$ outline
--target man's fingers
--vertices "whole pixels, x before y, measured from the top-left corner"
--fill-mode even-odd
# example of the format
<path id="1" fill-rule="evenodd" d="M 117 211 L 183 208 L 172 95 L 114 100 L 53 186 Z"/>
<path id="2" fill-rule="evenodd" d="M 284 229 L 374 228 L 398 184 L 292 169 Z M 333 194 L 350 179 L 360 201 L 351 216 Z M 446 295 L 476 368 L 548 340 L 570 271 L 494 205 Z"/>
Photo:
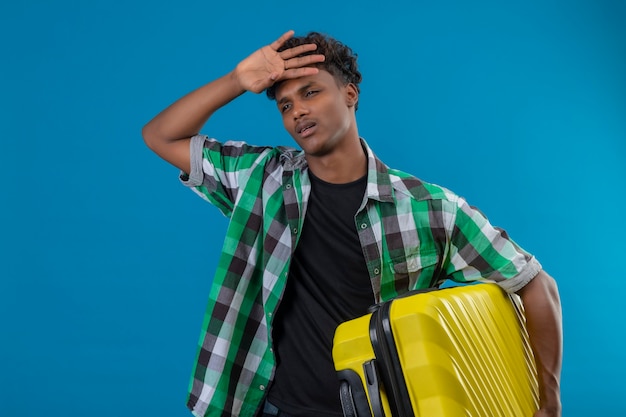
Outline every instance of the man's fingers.
<path id="1" fill-rule="evenodd" d="M 305 53 L 317 50 L 317 45 L 313 43 L 300 45 L 277 52 L 284 45 L 286 41 L 293 37 L 295 31 L 291 30 L 286 32 L 275 41 L 270 44 L 270 48 L 278 53 L 278 55 L 283 61 L 284 66 L 282 75 L 275 73 L 270 74 L 270 79 L 274 81 L 278 79 L 295 78 L 318 73 L 316 69 L 307 67 L 325 60 L 325 56 L 320 54 L 315 54 L 300 56 Z"/>
<path id="2" fill-rule="evenodd" d="M 317 49 L 317 44 L 304 44 L 302 45 L 296 46 L 292 48 L 287 49 L 279 53 L 281 57 L 285 60 L 289 59 L 310 51 Z"/>
<path id="3" fill-rule="evenodd" d="M 278 51 L 279 48 L 289 39 L 293 36 L 295 32 L 293 30 L 289 30 L 282 35 L 275 41 L 270 44 L 270 46 L 274 51 Z"/>
<path id="4" fill-rule="evenodd" d="M 302 68 L 289 69 L 284 71 L 279 80 L 292 79 L 313 75 L 317 74 L 319 71 L 319 69 L 314 67 L 300 67 Z"/>
<path id="5" fill-rule="evenodd" d="M 292 58 L 284 61 L 285 70 L 304 67 L 317 63 L 325 61 L 325 56 L 320 54 L 314 55 L 309 55 L 301 57 Z"/>

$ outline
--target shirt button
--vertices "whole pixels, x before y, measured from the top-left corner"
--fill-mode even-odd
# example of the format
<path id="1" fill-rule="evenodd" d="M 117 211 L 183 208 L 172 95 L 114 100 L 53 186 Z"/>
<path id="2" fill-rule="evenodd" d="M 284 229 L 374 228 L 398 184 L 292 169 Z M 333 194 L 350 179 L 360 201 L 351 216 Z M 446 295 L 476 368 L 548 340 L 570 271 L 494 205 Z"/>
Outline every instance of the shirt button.
<path id="1" fill-rule="evenodd" d="M 265 390 L 265 386 L 264 385 L 260 385 L 259 388 L 262 392 L 263 391 Z"/>
<path id="2" fill-rule="evenodd" d="M 298 230 L 297 228 L 293 228 L 292 230 L 293 234 L 297 234 Z"/>
<path id="3" fill-rule="evenodd" d="M 367 223 L 363 223 L 360 225 L 361 229 L 363 229 L 367 228 L 368 224 L 367 226 Z"/>
<path id="4" fill-rule="evenodd" d="M 377 275 L 381 272 L 380 271 L 379 268 L 375 268 L 374 270 L 374 274 Z"/>
<path id="5" fill-rule="evenodd" d="M 292 187 L 292 185 L 290 184 L 286 184 L 285 187 L 287 189 L 291 189 Z"/>

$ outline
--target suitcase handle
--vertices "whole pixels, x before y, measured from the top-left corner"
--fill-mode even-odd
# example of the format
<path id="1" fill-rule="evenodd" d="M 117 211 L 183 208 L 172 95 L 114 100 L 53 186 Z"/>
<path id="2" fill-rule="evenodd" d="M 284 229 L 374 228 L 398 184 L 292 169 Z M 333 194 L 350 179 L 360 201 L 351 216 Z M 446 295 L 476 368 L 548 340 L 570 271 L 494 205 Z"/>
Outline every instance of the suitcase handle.
<path id="1" fill-rule="evenodd" d="M 376 360 L 372 358 L 372 360 L 364 363 L 363 365 L 366 383 L 370 401 L 373 417 L 385 417 L 380 394 L 380 387 L 378 375 L 378 371 L 376 365 Z"/>
<path id="2" fill-rule="evenodd" d="M 351 369 L 345 369 L 337 372 L 340 382 L 340 398 L 344 417 L 372 417 L 372 415 L 367 397 L 361 377 L 358 373 Z"/>

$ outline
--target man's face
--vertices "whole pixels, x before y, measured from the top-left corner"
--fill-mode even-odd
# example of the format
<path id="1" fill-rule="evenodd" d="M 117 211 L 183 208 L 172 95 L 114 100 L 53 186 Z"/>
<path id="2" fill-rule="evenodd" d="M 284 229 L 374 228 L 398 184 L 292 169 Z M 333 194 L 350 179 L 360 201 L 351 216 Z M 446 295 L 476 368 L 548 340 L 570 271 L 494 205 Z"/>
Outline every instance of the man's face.
<path id="1" fill-rule="evenodd" d="M 332 75 L 325 70 L 320 69 L 318 74 L 290 80 L 283 81 L 276 91 L 276 102 L 283 119 L 283 124 L 288 132 L 308 156 L 323 156 L 331 152 L 343 143 L 345 138 L 354 135 L 358 137 L 354 113 L 354 106 L 358 98 L 358 94 L 354 85 L 340 86 Z"/>

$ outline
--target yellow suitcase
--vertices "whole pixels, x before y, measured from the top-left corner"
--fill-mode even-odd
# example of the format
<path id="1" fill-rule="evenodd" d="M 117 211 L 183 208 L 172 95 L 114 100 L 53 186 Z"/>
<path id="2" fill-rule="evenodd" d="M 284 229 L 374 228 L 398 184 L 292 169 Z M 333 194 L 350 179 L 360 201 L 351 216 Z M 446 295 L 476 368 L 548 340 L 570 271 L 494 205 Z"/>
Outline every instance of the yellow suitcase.
<path id="1" fill-rule="evenodd" d="M 333 358 L 341 383 L 341 398 L 345 417 L 531 417 L 538 408 L 538 385 L 535 365 L 526 330 L 522 304 L 518 296 L 507 294 L 495 284 L 483 283 L 473 285 L 413 292 L 375 306 L 372 313 L 341 324 L 334 333 Z"/>

